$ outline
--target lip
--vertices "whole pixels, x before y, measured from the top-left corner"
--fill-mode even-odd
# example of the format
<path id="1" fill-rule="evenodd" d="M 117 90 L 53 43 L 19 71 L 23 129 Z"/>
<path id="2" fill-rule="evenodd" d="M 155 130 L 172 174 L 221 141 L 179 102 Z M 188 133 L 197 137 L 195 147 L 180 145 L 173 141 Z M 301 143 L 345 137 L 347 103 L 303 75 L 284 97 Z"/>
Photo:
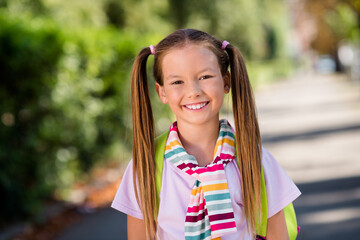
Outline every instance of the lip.
<path id="1" fill-rule="evenodd" d="M 192 103 L 188 104 L 184 104 L 183 107 L 188 110 L 191 111 L 195 111 L 193 112 L 200 111 L 201 111 L 209 105 L 209 101 L 204 101 L 202 102 Z M 193 109 L 188 107 L 189 105 L 193 105 L 191 106 L 198 105 L 204 105 L 201 108 L 197 109 L 198 108 Z"/>

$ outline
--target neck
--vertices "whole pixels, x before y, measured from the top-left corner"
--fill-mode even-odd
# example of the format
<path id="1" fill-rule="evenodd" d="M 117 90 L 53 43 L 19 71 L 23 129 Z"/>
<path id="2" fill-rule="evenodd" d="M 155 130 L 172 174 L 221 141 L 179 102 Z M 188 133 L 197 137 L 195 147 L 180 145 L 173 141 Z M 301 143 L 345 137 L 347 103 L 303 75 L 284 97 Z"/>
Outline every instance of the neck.
<path id="1" fill-rule="evenodd" d="M 177 124 L 179 136 L 183 146 L 188 153 L 192 155 L 197 159 L 199 166 L 204 166 L 213 161 L 213 154 L 216 143 L 219 133 L 219 118 L 212 120 L 214 121 L 209 121 L 204 124 L 197 125 L 182 121 L 178 121 Z"/>

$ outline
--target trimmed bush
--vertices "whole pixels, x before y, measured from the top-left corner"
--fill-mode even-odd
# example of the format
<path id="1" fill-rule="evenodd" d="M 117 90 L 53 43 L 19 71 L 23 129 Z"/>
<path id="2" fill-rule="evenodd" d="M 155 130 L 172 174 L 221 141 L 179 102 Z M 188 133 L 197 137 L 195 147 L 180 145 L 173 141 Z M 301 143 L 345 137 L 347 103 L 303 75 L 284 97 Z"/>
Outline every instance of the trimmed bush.
<path id="1" fill-rule="evenodd" d="M 66 197 L 66 189 L 76 180 L 81 178 L 95 163 L 113 156 L 113 149 L 126 149 L 122 156 L 128 157 L 131 149 L 128 133 L 131 126 L 131 114 L 129 100 L 129 75 L 132 62 L 142 43 L 137 36 L 118 32 L 114 28 L 70 30 L 61 27 L 46 19 L 13 18 L 1 13 L 0 18 L 0 68 L 2 75 L 0 94 L 0 192 L 5 201 L 1 206 L 1 221 L 14 219 L 19 217 L 30 216 L 39 210 L 42 202 L 53 193 L 54 189 L 58 189 L 62 197 Z"/>

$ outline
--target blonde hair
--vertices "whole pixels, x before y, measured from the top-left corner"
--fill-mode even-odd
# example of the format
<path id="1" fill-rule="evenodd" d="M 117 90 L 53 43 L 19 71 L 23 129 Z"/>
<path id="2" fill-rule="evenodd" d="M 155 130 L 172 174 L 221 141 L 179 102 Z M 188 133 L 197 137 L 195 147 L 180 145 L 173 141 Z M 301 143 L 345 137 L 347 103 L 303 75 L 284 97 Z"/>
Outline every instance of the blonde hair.
<path id="1" fill-rule="evenodd" d="M 163 85 L 162 66 L 162 59 L 168 51 L 186 44 L 197 44 L 208 48 L 216 55 L 222 75 L 225 76 L 230 65 L 232 99 L 235 128 L 237 159 L 240 172 L 246 219 L 250 230 L 254 235 L 260 216 L 261 203 L 260 194 L 261 160 L 261 139 L 253 95 L 244 60 L 239 50 L 230 44 L 226 47 L 225 51 L 221 49 L 222 42 L 216 38 L 202 31 L 191 29 L 182 29 L 174 32 L 166 37 L 155 46 L 156 52 L 154 58 L 154 67 L 153 71 L 155 79 L 158 84 Z M 136 197 L 144 217 L 147 239 L 155 239 L 157 210 L 158 205 L 156 196 L 155 175 L 156 168 L 154 156 L 154 121 L 150 101 L 147 78 L 146 67 L 147 58 L 152 53 L 148 47 L 141 50 L 135 60 L 132 71 L 131 81 L 133 137 L 133 146 L 134 182 Z"/>

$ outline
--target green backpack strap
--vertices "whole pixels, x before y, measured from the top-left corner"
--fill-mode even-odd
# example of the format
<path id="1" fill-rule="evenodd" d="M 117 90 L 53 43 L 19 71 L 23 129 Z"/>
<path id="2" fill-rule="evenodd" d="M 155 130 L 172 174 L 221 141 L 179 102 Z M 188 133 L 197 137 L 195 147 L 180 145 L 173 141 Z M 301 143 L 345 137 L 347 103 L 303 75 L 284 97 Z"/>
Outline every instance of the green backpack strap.
<path id="1" fill-rule="evenodd" d="M 262 206 L 261 210 L 260 221 L 258 224 L 257 236 L 258 235 L 266 237 L 267 228 L 268 210 L 267 197 L 265 181 L 264 173 L 262 167 L 261 172 L 260 193 L 261 197 L 261 206 Z"/>
<path id="2" fill-rule="evenodd" d="M 263 169 L 262 168 L 261 175 L 261 202 L 262 206 L 261 221 L 260 221 L 257 234 L 261 236 L 266 236 L 267 228 L 268 213 L 268 209 L 267 198 L 265 181 Z M 298 234 L 298 228 L 295 211 L 292 203 L 288 205 L 283 209 L 289 237 L 289 240 L 295 240 Z"/>
<path id="3" fill-rule="evenodd" d="M 289 240 L 295 240 L 297 237 L 299 229 L 297 224 L 296 215 L 294 208 L 293 203 L 291 203 L 288 205 L 283 209 L 284 211 L 286 223 L 289 236 Z"/>
<path id="4" fill-rule="evenodd" d="M 157 209 L 159 209 L 160 197 L 160 193 L 162 182 L 162 178 L 165 149 L 166 145 L 166 141 L 168 137 L 169 132 L 167 131 L 155 138 L 155 162 L 156 166 L 155 181 L 156 187 L 157 201 L 157 205 L 158 203 Z M 156 218 L 157 220 L 157 215 Z"/>

